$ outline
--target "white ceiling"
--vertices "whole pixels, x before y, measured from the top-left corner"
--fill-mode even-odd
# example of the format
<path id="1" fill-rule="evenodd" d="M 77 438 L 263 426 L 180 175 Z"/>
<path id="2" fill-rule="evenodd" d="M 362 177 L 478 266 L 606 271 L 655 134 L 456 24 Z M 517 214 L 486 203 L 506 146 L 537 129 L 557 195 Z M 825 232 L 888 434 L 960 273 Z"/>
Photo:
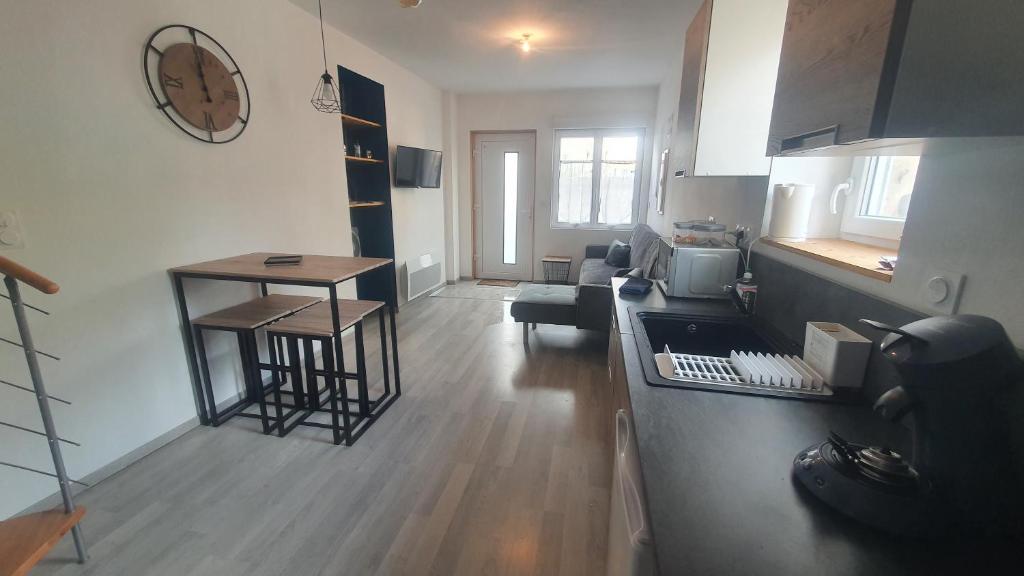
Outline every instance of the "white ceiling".
<path id="1" fill-rule="evenodd" d="M 398 0 L 323 0 L 326 22 L 442 88 L 459 92 L 526 90 L 605 86 L 659 85 L 679 58 L 686 26 L 702 0 L 424 0 L 418 9 L 401 9 Z M 533 52 L 523 55 L 516 42 L 523 32 L 532 33 Z M 315 15 L 317 11 L 316 0 L 292 0 Z"/>

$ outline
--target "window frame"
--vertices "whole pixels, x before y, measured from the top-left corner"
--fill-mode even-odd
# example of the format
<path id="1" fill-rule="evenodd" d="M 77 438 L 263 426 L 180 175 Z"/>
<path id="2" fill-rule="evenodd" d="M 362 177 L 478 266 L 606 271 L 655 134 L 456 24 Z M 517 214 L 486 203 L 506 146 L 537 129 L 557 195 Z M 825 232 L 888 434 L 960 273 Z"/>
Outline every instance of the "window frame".
<path id="1" fill-rule="evenodd" d="M 550 197 L 550 225 L 552 229 L 569 230 L 573 229 L 588 230 L 631 230 L 641 221 L 642 193 L 646 156 L 647 128 L 640 126 L 633 127 L 601 128 L 559 128 L 554 130 L 552 177 L 552 187 Z M 637 145 L 636 172 L 632 202 L 631 222 L 627 224 L 602 224 L 597 222 L 600 206 L 600 188 L 604 137 L 636 136 L 638 140 Z M 591 137 L 595 139 L 592 172 L 590 217 L 588 222 L 578 223 L 558 222 L 558 215 L 561 151 L 561 145 L 563 137 Z"/>
<path id="2" fill-rule="evenodd" d="M 875 179 L 878 172 L 880 162 L 889 158 L 885 156 L 859 157 L 854 160 L 851 178 L 853 185 L 852 190 L 844 206 L 840 231 L 841 238 L 864 243 L 881 243 L 889 247 L 900 242 L 907 219 L 890 218 L 864 215 L 864 209 L 876 184 Z"/>

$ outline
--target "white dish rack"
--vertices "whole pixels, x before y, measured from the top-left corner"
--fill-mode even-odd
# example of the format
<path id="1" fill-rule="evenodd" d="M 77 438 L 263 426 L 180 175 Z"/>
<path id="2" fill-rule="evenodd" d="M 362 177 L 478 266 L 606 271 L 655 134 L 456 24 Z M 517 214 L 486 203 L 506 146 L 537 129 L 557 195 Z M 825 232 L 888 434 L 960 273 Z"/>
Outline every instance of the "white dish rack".
<path id="1" fill-rule="evenodd" d="M 798 357 L 785 355 L 741 352 L 732 351 L 729 358 L 721 357 L 673 353 L 666 345 L 664 353 L 654 355 L 660 376 L 667 379 L 702 384 L 710 384 L 760 389 L 770 389 L 784 394 L 824 396 L 831 396 L 834 392 L 824 381 L 822 376 Z"/>

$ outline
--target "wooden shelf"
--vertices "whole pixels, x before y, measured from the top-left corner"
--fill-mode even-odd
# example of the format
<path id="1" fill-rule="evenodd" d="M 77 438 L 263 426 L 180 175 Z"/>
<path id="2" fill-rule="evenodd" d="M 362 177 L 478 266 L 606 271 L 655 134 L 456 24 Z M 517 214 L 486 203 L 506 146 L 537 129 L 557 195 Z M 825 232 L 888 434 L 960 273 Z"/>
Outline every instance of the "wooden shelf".
<path id="1" fill-rule="evenodd" d="M 801 242 L 766 238 L 762 241 L 768 245 L 793 253 L 797 254 L 865 276 L 885 282 L 891 282 L 893 272 L 882 269 L 878 263 L 879 259 L 883 256 L 892 256 L 896 255 L 896 250 L 862 244 L 839 239 L 810 239 Z"/>
<path id="2" fill-rule="evenodd" d="M 383 126 L 378 123 L 353 116 L 345 114 L 341 114 L 343 124 L 347 126 L 357 127 L 380 128 Z"/>
<path id="3" fill-rule="evenodd" d="M 0 522 L 0 576 L 24 576 L 76 525 L 80 522 L 86 511 L 83 507 L 78 507 L 70 515 L 59 509 L 16 517 Z"/>
<path id="4" fill-rule="evenodd" d="M 364 208 L 371 207 L 384 206 L 386 203 L 379 201 L 349 201 L 349 208 Z"/>
<path id="5" fill-rule="evenodd" d="M 345 157 L 347 161 L 355 162 L 359 163 L 376 164 L 382 164 L 383 160 L 378 159 L 374 158 L 366 158 L 354 156 L 350 156 L 346 155 Z"/>

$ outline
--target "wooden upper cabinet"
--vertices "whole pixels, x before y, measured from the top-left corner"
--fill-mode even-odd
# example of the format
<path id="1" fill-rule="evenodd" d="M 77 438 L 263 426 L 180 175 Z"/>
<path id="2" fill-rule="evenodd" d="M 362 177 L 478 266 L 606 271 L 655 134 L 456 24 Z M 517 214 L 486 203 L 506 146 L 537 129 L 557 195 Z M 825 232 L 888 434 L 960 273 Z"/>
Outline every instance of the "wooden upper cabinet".
<path id="1" fill-rule="evenodd" d="M 1024 26 L 1024 2 L 1012 0 L 791 0 L 787 15 L 767 149 L 769 155 L 885 154 L 888 146 L 897 153 L 920 151 L 930 138 L 1024 135 L 1024 107 L 1019 106 L 1019 93 L 1024 84 L 1024 53 L 1019 32 Z"/>
<path id="2" fill-rule="evenodd" d="M 673 149 L 673 169 L 677 176 L 729 176 L 768 175 L 771 162 L 764 153 L 764 144 L 767 139 L 787 5 L 787 0 L 704 0 L 686 31 L 678 113 Z"/>
<path id="3" fill-rule="evenodd" d="M 678 116 L 677 141 L 680 176 L 692 176 L 697 152 L 698 121 L 701 107 L 711 21 L 711 0 L 706 0 L 701 6 L 686 32 Z"/>

